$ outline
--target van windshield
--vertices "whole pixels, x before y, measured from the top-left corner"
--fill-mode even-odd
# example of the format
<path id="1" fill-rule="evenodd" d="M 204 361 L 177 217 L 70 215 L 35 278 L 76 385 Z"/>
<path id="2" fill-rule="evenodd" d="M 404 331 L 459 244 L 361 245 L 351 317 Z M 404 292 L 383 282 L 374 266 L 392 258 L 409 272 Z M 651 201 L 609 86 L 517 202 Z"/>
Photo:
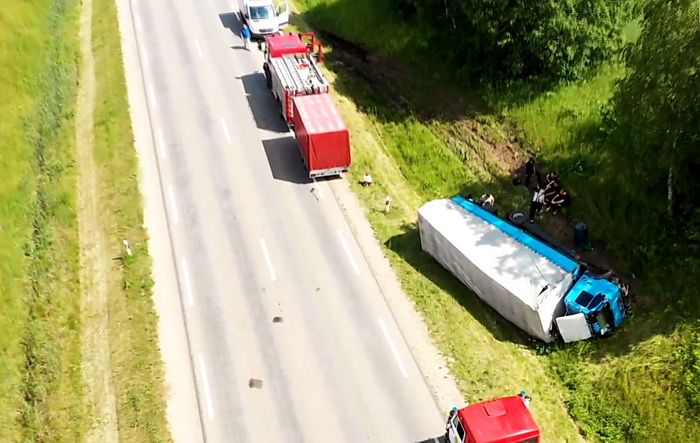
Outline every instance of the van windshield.
<path id="1" fill-rule="evenodd" d="M 274 11 L 271 5 L 264 6 L 256 6 L 250 7 L 250 18 L 253 20 L 258 20 L 269 19 L 274 17 Z"/>

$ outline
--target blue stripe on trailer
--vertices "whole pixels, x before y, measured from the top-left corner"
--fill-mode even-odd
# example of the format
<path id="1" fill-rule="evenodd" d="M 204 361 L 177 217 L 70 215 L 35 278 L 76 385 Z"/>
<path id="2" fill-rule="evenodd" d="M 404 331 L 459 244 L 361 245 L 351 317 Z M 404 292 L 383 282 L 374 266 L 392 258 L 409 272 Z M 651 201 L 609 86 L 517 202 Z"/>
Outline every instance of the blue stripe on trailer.
<path id="1" fill-rule="evenodd" d="M 579 267 L 578 263 L 550 246 L 527 233 L 515 226 L 483 209 L 478 205 L 460 196 L 457 196 L 450 199 L 455 203 L 472 214 L 491 224 L 510 237 L 544 257 L 567 272 L 572 273 Z"/>

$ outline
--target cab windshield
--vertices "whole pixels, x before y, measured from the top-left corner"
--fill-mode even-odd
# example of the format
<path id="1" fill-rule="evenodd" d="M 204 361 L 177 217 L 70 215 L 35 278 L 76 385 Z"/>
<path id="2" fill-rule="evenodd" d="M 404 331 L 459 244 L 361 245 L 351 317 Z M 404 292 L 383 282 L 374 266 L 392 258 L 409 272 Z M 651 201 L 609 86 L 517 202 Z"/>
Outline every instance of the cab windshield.
<path id="1" fill-rule="evenodd" d="M 259 20 L 270 19 L 274 17 L 274 11 L 271 5 L 264 6 L 256 6 L 250 7 L 250 18 L 253 20 Z"/>

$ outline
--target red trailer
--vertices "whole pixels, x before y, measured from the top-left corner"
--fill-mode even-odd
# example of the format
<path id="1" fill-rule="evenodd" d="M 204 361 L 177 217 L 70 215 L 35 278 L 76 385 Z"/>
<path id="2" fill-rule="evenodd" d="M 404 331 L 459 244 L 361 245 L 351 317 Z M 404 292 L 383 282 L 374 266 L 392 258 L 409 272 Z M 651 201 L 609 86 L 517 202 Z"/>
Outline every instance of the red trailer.
<path id="1" fill-rule="evenodd" d="M 310 178 L 333 175 L 338 175 L 348 171 L 351 161 L 349 131 L 329 94 L 296 95 L 292 98 L 294 130 L 303 160 L 309 172 Z"/>
<path id="2" fill-rule="evenodd" d="M 448 443 L 540 443 L 540 431 L 531 414 L 528 407 L 529 397 L 522 393 L 516 396 L 507 397 L 470 405 L 457 411 L 448 423 Z"/>

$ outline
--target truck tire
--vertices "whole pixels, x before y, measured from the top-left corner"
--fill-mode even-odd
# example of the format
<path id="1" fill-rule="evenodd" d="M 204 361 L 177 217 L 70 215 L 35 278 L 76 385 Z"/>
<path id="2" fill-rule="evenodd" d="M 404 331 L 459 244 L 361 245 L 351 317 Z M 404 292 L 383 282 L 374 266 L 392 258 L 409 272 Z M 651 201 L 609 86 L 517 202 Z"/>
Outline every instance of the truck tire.
<path id="1" fill-rule="evenodd" d="M 521 211 L 514 211 L 509 213 L 508 212 L 507 217 L 508 221 L 517 226 L 522 226 L 527 220 L 527 214 Z"/>
<path id="2" fill-rule="evenodd" d="M 272 90 L 272 80 L 270 70 L 266 63 L 263 68 L 264 70 L 266 85 L 269 90 Z"/>

